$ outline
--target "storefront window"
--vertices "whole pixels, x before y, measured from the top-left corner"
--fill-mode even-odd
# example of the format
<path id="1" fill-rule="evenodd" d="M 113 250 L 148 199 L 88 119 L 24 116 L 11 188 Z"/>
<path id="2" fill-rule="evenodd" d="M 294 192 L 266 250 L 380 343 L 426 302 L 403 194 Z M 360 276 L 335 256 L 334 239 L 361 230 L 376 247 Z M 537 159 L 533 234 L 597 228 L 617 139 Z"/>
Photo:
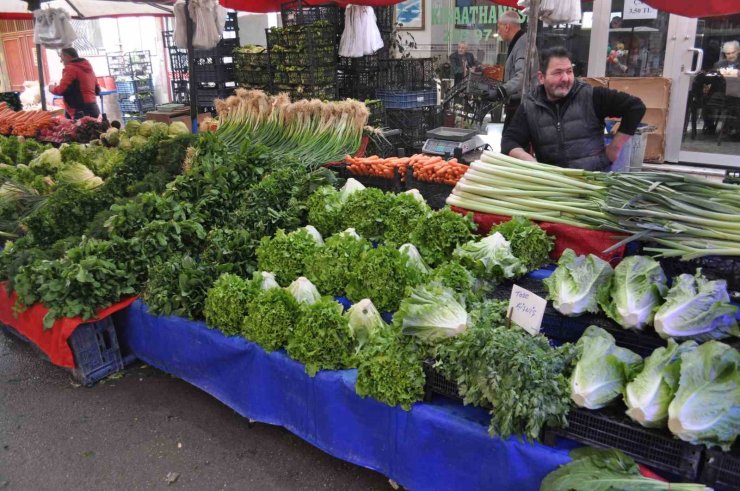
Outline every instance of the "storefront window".
<path id="1" fill-rule="evenodd" d="M 558 46 L 565 46 L 573 55 L 574 70 L 575 76 L 586 76 L 588 64 L 591 32 L 593 13 L 593 2 L 582 2 L 582 18 L 580 23 L 549 26 L 541 26 L 538 35 L 537 45 L 540 50 L 547 47 Z"/>
<path id="2" fill-rule="evenodd" d="M 606 75 L 610 77 L 641 77 L 662 76 L 665 56 L 669 14 L 650 7 L 639 0 L 613 0 L 610 17 L 608 53 L 606 65 Z"/>

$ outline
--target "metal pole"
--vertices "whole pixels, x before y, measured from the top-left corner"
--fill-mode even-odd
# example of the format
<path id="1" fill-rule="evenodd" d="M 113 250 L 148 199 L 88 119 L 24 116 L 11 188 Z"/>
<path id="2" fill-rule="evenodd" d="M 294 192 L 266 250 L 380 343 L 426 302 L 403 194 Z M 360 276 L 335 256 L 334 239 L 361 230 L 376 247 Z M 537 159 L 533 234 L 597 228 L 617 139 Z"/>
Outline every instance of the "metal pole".
<path id="1" fill-rule="evenodd" d="M 40 89 L 40 97 L 42 110 L 46 110 L 46 95 L 45 93 L 44 68 L 41 47 L 40 43 L 35 45 L 36 51 L 36 57 L 38 72 L 38 77 Z M 32 12 L 36 10 L 40 9 L 40 0 L 25 0 L 28 5 L 28 10 Z M 35 17 L 34 19 L 34 30 L 35 28 Z"/>
<path id="2" fill-rule="evenodd" d="M 46 100 L 43 62 L 41 46 L 40 44 L 36 44 L 36 54 L 38 69 L 38 74 L 40 89 L 40 97 L 42 110 L 47 110 Z"/>
<path id="3" fill-rule="evenodd" d="M 193 41 L 194 25 L 191 17 L 189 13 L 189 6 L 190 0 L 185 0 L 186 24 L 187 45 L 188 57 L 188 72 L 190 104 L 191 129 L 193 133 L 198 133 L 198 120 L 197 97 L 197 82 L 194 68 L 195 60 L 193 46 Z"/>
<path id="4" fill-rule="evenodd" d="M 539 21 L 540 0 L 530 0 L 527 36 L 527 46 L 528 50 L 527 63 L 525 67 L 523 90 L 522 94 L 528 94 L 530 88 L 532 76 L 534 70 L 534 66 L 538 58 L 536 41 Z"/>

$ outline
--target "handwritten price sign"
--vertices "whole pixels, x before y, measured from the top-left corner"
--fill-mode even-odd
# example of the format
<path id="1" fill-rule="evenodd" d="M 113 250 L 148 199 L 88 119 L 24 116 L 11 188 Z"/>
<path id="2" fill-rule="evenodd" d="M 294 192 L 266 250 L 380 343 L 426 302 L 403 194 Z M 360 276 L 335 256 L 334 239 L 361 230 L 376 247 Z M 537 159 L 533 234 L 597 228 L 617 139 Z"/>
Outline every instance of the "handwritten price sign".
<path id="1" fill-rule="evenodd" d="M 656 19 L 658 14 L 658 10 L 650 6 L 639 0 L 624 0 L 623 19 L 627 20 L 632 19 Z"/>
<path id="2" fill-rule="evenodd" d="M 524 289 L 515 284 L 512 289 L 508 313 L 511 321 L 520 326 L 533 336 L 539 332 L 546 306 L 546 300 L 525 289 Z"/>

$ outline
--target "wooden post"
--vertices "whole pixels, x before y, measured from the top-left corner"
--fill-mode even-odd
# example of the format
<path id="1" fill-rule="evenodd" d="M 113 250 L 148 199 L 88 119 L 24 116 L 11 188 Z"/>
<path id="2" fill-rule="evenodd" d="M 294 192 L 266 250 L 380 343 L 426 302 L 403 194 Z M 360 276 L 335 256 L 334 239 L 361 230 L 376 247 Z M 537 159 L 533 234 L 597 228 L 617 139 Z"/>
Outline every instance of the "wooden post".
<path id="1" fill-rule="evenodd" d="M 529 14 L 527 34 L 527 63 L 525 68 L 523 88 L 522 95 L 527 94 L 531 88 L 531 81 L 535 70 L 534 68 L 538 58 L 537 45 L 536 41 L 539 21 L 540 0 L 531 0 L 529 7 Z"/>

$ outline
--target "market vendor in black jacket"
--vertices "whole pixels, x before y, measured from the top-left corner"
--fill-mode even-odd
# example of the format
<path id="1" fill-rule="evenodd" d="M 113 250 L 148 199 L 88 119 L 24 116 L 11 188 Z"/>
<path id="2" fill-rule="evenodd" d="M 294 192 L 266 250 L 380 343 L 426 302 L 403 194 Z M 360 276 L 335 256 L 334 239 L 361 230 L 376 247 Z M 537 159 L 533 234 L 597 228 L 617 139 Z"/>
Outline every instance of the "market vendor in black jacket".
<path id="1" fill-rule="evenodd" d="M 646 110 L 645 106 L 640 99 L 625 93 L 600 87 L 593 87 L 574 79 L 571 56 L 565 48 L 553 47 L 542 52 L 540 58 L 539 85 L 524 97 L 511 123 L 502 134 L 501 152 L 525 160 L 536 160 L 527 150 L 532 146 L 538 161 L 559 166 L 591 170 L 606 171 L 617 158 L 622 148 L 634 133 Z M 619 131 L 609 145 L 605 146 L 604 138 L 605 117 L 622 117 Z"/>

